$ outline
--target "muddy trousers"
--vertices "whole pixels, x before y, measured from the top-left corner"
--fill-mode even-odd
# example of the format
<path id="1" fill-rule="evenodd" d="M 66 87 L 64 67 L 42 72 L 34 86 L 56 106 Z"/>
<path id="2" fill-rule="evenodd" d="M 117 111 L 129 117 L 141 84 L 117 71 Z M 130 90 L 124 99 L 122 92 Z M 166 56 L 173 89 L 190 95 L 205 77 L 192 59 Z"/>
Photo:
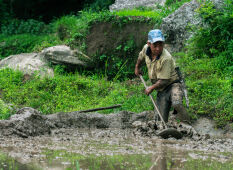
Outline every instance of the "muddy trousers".
<path id="1" fill-rule="evenodd" d="M 159 110 L 165 122 L 166 122 L 168 121 L 169 113 L 172 106 L 177 113 L 177 117 L 183 122 L 190 122 L 190 119 L 184 106 L 183 105 L 183 92 L 180 83 L 174 83 L 170 85 L 166 88 L 166 89 L 157 93 L 156 103 Z"/>

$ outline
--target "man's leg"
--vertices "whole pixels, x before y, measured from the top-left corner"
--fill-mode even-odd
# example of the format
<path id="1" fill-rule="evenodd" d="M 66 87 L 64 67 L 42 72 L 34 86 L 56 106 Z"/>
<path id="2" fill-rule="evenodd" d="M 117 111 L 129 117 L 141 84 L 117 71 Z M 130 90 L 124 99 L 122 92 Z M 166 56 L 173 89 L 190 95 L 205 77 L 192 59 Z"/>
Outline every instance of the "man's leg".
<path id="1" fill-rule="evenodd" d="M 169 95 L 167 91 L 168 90 L 160 92 L 157 93 L 156 104 L 165 122 L 168 122 L 169 113 L 171 106 L 171 102 L 169 100 Z"/>
<path id="2" fill-rule="evenodd" d="M 190 123 L 190 118 L 184 106 L 183 105 L 183 92 L 181 86 L 181 84 L 179 83 L 175 83 L 172 85 L 171 94 L 171 100 L 172 106 L 177 113 L 177 117 L 180 121 L 188 123 Z"/>

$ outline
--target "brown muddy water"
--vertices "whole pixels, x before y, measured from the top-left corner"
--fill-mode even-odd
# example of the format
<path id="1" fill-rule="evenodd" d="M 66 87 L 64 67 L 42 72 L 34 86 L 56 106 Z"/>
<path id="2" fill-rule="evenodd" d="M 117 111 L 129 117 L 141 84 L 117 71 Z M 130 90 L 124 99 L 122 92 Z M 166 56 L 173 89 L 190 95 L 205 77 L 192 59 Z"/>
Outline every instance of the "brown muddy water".
<path id="1" fill-rule="evenodd" d="M 39 169 L 54 170 L 73 169 L 77 170 L 96 169 L 107 169 L 118 170 L 122 169 L 155 170 L 166 170 L 185 169 L 189 170 L 196 169 L 218 169 L 229 170 L 233 169 L 233 140 L 229 138 L 216 138 L 197 140 L 196 141 L 186 138 L 178 140 L 172 138 L 165 140 L 156 136 L 148 137 L 140 135 L 136 135 L 131 129 L 82 129 L 75 128 L 73 129 L 60 129 L 52 131 L 52 135 L 46 135 L 35 137 L 24 138 L 12 137 L 0 137 L 0 169 L 7 170 L 7 169 L 28 170 L 26 169 L 35 170 Z"/>

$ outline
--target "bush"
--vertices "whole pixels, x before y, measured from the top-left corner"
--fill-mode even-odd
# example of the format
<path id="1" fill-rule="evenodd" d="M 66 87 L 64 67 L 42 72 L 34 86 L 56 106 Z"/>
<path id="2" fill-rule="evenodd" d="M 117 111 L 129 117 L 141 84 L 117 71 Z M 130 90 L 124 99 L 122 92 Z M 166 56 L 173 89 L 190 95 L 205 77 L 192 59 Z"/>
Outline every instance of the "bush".
<path id="1" fill-rule="evenodd" d="M 190 106 L 189 112 L 195 115 L 203 116 L 207 116 L 212 118 L 216 120 L 218 126 L 224 126 L 228 122 L 233 122 L 233 113 L 232 108 L 233 98 L 232 93 L 233 95 L 233 86 L 232 75 L 228 75 L 228 73 L 224 73 L 219 69 L 215 67 L 215 64 L 218 59 L 216 58 L 207 58 L 197 59 L 193 57 L 186 54 L 182 54 L 182 57 L 177 60 L 182 67 L 185 74 L 187 87 L 189 92 Z M 181 56 L 181 54 L 178 55 Z"/>
<path id="2" fill-rule="evenodd" d="M 0 99 L 0 119 L 6 119 L 10 117 L 11 113 L 11 111 L 7 105 Z"/>
<path id="3" fill-rule="evenodd" d="M 25 34 L 37 34 L 35 35 L 43 34 L 47 34 L 53 32 L 53 28 L 52 25 L 47 25 L 43 22 L 38 21 L 33 19 L 26 20 L 22 20 L 12 19 L 14 20 L 9 20 L 11 21 L 1 27 L 1 33 L 5 35 Z"/>
<path id="4" fill-rule="evenodd" d="M 89 0 L 89 3 L 88 0 L 84 8 L 88 9 L 87 8 L 93 11 L 97 11 L 95 12 L 99 11 L 108 10 L 110 5 L 116 2 L 114 1 L 116 0 L 103 0 L 105 1 L 101 0 L 94 0 L 94 3 L 93 0 Z"/>
<path id="5" fill-rule="evenodd" d="M 216 9 L 211 1 L 205 1 L 197 11 L 200 16 L 203 20 L 202 26 L 194 27 L 195 34 L 189 46 L 189 50 L 192 56 L 196 58 L 207 57 L 213 58 L 214 57 L 218 58 L 216 66 L 222 70 L 232 70 L 233 60 L 232 61 L 233 56 L 232 52 L 233 46 L 233 31 L 232 27 L 233 23 L 233 17 L 232 13 L 233 9 L 233 4 L 232 0 L 227 0 L 221 10 Z"/>
<path id="6" fill-rule="evenodd" d="M 11 19 L 12 19 L 12 17 L 7 6 L 6 2 L 3 1 L 5 0 L 0 0 L 0 29 L 1 27 L 1 26 L 5 24 Z"/>
<path id="7" fill-rule="evenodd" d="M 48 47 L 59 44 L 61 42 L 55 36 L 51 35 L 37 35 L 23 34 L 19 34 L 21 35 L 5 36 L 0 36 L 0 44 L 1 42 L 0 49 L 0 58 L 2 58 L 2 59 L 11 55 L 19 54 L 22 53 L 37 52 L 42 50 L 43 48 Z"/>

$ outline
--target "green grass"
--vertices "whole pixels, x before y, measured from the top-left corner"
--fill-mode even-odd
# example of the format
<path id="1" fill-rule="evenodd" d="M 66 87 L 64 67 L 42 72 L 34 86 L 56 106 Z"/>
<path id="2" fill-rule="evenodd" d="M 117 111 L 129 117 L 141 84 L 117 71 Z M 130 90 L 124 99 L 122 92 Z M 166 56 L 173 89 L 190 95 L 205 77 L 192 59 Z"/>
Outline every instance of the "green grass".
<path id="1" fill-rule="evenodd" d="M 78 166 L 84 169 L 100 170 L 103 169 L 115 170 L 116 169 L 126 169 L 124 168 L 131 169 L 148 169 L 151 167 L 152 163 L 151 159 L 151 155 L 136 154 L 126 155 L 121 155 L 123 154 L 109 156 L 107 155 L 102 155 L 98 156 L 93 154 L 83 156 L 83 155 L 75 153 L 71 153 L 63 150 L 57 150 L 55 151 L 49 150 L 44 153 L 46 156 L 47 162 L 54 162 L 59 155 L 60 160 L 57 160 L 57 161 L 63 160 L 62 161 L 72 162 L 71 163 L 70 167 L 65 168 L 68 169 L 73 169 Z"/>
<path id="2" fill-rule="evenodd" d="M 185 164 L 184 169 L 195 170 L 199 169 L 204 170 L 211 170 L 215 169 L 222 170 L 228 170 L 232 169 L 233 164 L 231 164 L 233 163 L 228 161 L 223 163 L 216 161 L 212 160 L 209 158 L 205 160 L 199 159 L 189 159 Z"/>
<path id="3" fill-rule="evenodd" d="M 165 5 L 164 7 L 157 5 L 157 8 L 151 8 L 141 7 L 133 9 L 125 9 L 114 12 L 115 15 L 120 16 L 137 16 L 149 18 L 153 20 L 154 23 L 155 21 L 157 25 L 161 24 L 163 18 L 167 17 L 168 15 L 172 13 L 181 6 L 185 3 L 191 1 L 189 0 L 182 0 L 180 1 L 173 1 L 175 2 L 168 4 L 170 5 Z"/>
<path id="4" fill-rule="evenodd" d="M 5 69 L 0 71 L 0 88 L 3 92 L 2 98 L 5 102 L 14 104 L 17 107 L 23 107 L 27 106 L 37 109 L 43 113 L 48 114 L 58 112 L 66 112 L 82 110 L 93 108 L 108 106 L 116 104 L 122 104 L 122 108 L 117 110 L 126 110 L 136 112 L 141 112 L 145 110 L 151 110 L 152 106 L 147 96 L 143 92 L 143 85 L 132 85 L 122 82 L 115 82 L 107 81 L 103 78 L 99 77 L 97 79 L 93 76 L 88 77 L 80 75 L 79 73 L 71 74 L 60 74 L 56 73 L 54 78 L 42 78 L 36 77 L 24 83 L 23 82 L 23 74 L 9 69 Z M 112 110 L 108 110 L 103 112 L 104 113 L 112 112 Z"/>
<path id="5" fill-rule="evenodd" d="M 228 122 L 232 122 L 233 120 L 233 88 L 232 90 L 233 79 L 232 75 L 222 73 L 222 71 L 216 68 L 216 58 L 205 58 L 195 59 L 185 54 L 176 54 L 182 57 L 177 60 L 182 69 L 185 74 L 186 79 L 186 83 L 188 87 L 190 102 L 190 107 L 189 112 L 194 115 L 201 116 L 208 116 L 216 120 L 219 126 L 223 126 Z"/>

